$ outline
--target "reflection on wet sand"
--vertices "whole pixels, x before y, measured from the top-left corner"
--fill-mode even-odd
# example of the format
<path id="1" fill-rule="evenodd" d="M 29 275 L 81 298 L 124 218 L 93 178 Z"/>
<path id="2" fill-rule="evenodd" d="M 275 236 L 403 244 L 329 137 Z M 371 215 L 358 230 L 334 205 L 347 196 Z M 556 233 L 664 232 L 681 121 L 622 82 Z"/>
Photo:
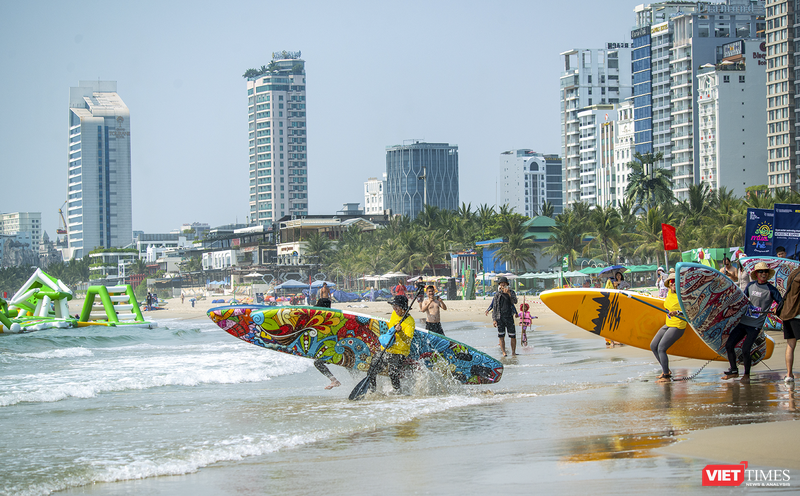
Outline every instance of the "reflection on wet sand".
<path id="1" fill-rule="evenodd" d="M 643 388 L 642 382 L 617 387 L 602 399 L 591 402 L 577 401 L 576 406 L 583 421 L 583 430 L 599 434 L 571 438 L 559 443 L 560 460 L 571 463 L 626 458 L 644 458 L 656 456 L 651 450 L 665 446 L 679 440 L 692 431 L 724 426 L 796 419 L 798 394 L 794 385 L 784 383 L 780 372 L 769 372 L 756 375 L 750 384 L 742 384 L 738 381 L 722 382 L 697 382 L 693 381 L 653 384 L 653 389 Z M 563 415 L 562 420 L 565 431 L 576 420 L 574 415 Z M 611 427 L 616 434 L 607 434 Z"/>

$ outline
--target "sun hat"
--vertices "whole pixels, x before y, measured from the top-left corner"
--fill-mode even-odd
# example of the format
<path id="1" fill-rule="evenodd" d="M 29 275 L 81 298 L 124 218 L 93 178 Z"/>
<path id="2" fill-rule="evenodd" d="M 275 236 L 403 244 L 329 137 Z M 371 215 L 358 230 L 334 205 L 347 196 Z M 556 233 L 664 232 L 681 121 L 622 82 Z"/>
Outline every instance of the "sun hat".
<path id="1" fill-rule="evenodd" d="M 674 272 L 671 272 L 668 277 L 665 280 L 665 285 L 666 283 L 666 282 L 671 281 L 669 280 L 675 281 L 676 277 Z"/>
<path id="2" fill-rule="evenodd" d="M 397 306 L 403 309 L 404 311 L 408 309 L 408 298 L 403 295 L 396 295 L 387 302 L 393 306 Z"/>
<path id="3" fill-rule="evenodd" d="M 498 285 L 503 283 L 508 284 L 509 284 L 509 282 L 506 276 L 499 276 L 497 280 Z"/>
<path id="4" fill-rule="evenodd" d="M 767 279 L 771 279 L 775 274 L 775 270 L 769 267 L 766 262 L 758 262 L 755 266 L 750 273 L 750 280 L 756 280 L 757 278 L 756 272 L 760 270 L 767 270 L 769 271 Z"/>

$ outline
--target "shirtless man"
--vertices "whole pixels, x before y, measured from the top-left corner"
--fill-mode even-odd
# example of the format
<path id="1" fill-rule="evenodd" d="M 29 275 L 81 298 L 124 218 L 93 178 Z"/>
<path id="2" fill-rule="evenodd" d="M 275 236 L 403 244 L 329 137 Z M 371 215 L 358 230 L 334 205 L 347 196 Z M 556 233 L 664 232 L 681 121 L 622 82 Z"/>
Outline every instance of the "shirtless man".
<path id="1" fill-rule="evenodd" d="M 318 299 L 315 306 L 320 307 L 331 308 L 331 301 L 330 296 L 331 298 L 330 290 L 328 287 L 326 282 L 323 282 L 322 286 L 318 292 Z"/>
<path id="2" fill-rule="evenodd" d="M 444 335 L 440 320 L 440 310 L 447 310 L 447 306 L 442 299 L 435 295 L 435 291 L 434 286 L 430 285 L 426 289 L 427 299 L 422 302 L 420 306 L 420 310 L 427 315 L 426 320 L 426 330 Z"/>

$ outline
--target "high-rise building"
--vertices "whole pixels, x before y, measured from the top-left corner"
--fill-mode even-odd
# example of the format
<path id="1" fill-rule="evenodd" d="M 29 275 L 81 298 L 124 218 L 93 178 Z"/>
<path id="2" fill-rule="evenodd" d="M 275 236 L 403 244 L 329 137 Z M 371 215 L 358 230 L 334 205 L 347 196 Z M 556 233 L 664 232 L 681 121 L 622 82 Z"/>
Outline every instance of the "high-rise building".
<path id="1" fill-rule="evenodd" d="M 800 64 L 795 64 L 795 47 L 800 38 L 800 19 L 795 19 L 795 12 L 800 11 L 800 6 L 798 0 L 766 0 L 766 25 L 767 147 L 768 187 L 770 191 L 785 190 L 800 190 L 797 167 L 800 162 L 797 156 L 800 152 L 796 145 L 800 126 L 795 125 L 795 98 L 800 89 L 797 85 L 800 84 Z"/>
<path id="2" fill-rule="evenodd" d="M 43 231 L 41 224 L 41 212 L 16 212 L 12 213 L 0 213 L 0 235 L 14 235 L 25 232 L 29 233 L 33 249 L 38 251 L 42 242 Z"/>
<path id="3" fill-rule="evenodd" d="M 79 87 L 70 87 L 69 108 L 69 122 L 68 187 L 67 196 L 68 252 L 64 258 L 82 257 L 97 247 L 111 248 L 128 246 L 132 241 L 131 159 L 130 138 L 130 114 L 128 108 L 117 93 L 117 81 L 81 81 Z"/>
<path id="4" fill-rule="evenodd" d="M 575 49 L 560 53 L 563 63 L 563 70 L 560 80 L 561 137 L 563 180 L 563 200 L 567 207 L 578 202 L 586 202 L 592 205 L 596 203 L 596 184 L 590 187 L 582 182 L 587 178 L 595 175 L 597 171 L 584 169 L 581 164 L 586 159 L 581 150 L 581 134 L 578 113 L 587 108 L 596 105 L 611 105 L 620 103 L 631 96 L 631 74 L 630 43 L 624 42 L 607 44 L 605 49 Z"/>
<path id="5" fill-rule="evenodd" d="M 502 152 L 500 156 L 499 167 L 499 203 L 529 217 L 537 216 L 542 214 L 542 207 L 545 202 L 550 202 L 554 209 L 554 214 L 562 213 L 561 184 L 561 159 L 556 155 L 544 155 L 529 149 L 519 149 Z"/>
<path id="6" fill-rule="evenodd" d="M 271 63 L 259 70 L 249 69 L 244 76 L 247 81 L 248 104 L 250 211 L 251 224 L 271 225 L 286 215 L 308 215 L 308 185 L 306 109 L 306 83 L 305 62 L 300 59 L 301 52 L 273 52 Z"/>
<path id="7" fill-rule="evenodd" d="M 763 39 L 750 40 L 740 40 L 724 45 L 721 60 L 716 64 L 708 64 L 699 69 L 697 101 L 699 121 L 699 161 L 700 181 L 707 183 L 713 191 L 723 187 L 739 196 L 744 198 L 748 186 L 763 185 L 766 178 L 767 149 L 764 145 L 768 132 L 764 125 L 764 116 L 766 92 L 766 73 L 764 69 Z"/>
<path id="8" fill-rule="evenodd" d="M 618 119 L 614 123 L 613 160 L 609 188 L 616 191 L 614 206 L 619 206 L 625 199 L 631 171 L 629 164 L 634 160 L 636 151 L 635 146 L 635 126 L 633 114 L 633 100 L 629 99 L 621 103 L 617 108 Z"/>
<path id="9" fill-rule="evenodd" d="M 404 215 L 413 219 L 427 204 L 446 210 L 458 210 L 459 203 L 458 146 L 445 143 L 427 143 L 414 140 L 412 144 L 395 145 L 386 148 L 386 208 L 390 209 L 392 215 Z"/>
<path id="10" fill-rule="evenodd" d="M 586 107 L 577 114 L 579 122 L 580 142 L 579 164 L 580 170 L 580 200 L 590 205 L 609 206 L 613 205 L 616 197 L 615 183 L 612 179 L 611 174 L 613 159 L 613 124 L 617 117 L 617 112 L 614 105 L 605 104 Z"/>
<path id="11" fill-rule="evenodd" d="M 765 9 L 763 2 L 748 0 L 728 0 L 724 3 L 714 4 L 703 2 L 664 2 L 642 5 L 635 8 L 637 24 L 631 35 L 634 50 L 633 57 L 634 109 L 636 150 L 641 153 L 662 153 L 663 157 L 655 166 L 673 169 L 674 193 L 679 200 L 688 199 L 689 186 L 700 183 L 697 108 L 694 97 L 697 93 L 697 74 L 700 66 L 717 61 L 723 45 L 737 38 L 763 38 Z"/>
<path id="12" fill-rule="evenodd" d="M 382 179 L 380 180 L 374 177 L 368 179 L 365 183 L 365 204 L 364 213 L 368 215 L 381 215 L 384 213 L 385 203 L 386 179 L 387 176 L 385 172 Z"/>

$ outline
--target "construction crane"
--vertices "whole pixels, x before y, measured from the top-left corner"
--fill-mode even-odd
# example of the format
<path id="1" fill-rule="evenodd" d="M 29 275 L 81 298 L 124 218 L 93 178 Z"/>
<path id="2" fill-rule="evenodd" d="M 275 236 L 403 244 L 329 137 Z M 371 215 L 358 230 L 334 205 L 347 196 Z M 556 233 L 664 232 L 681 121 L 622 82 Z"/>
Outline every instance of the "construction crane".
<path id="1" fill-rule="evenodd" d="M 59 216 L 59 225 L 56 232 L 60 235 L 67 234 L 67 224 L 63 212 L 63 208 L 67 203 L 66 200 L 58 210 Z"/>

